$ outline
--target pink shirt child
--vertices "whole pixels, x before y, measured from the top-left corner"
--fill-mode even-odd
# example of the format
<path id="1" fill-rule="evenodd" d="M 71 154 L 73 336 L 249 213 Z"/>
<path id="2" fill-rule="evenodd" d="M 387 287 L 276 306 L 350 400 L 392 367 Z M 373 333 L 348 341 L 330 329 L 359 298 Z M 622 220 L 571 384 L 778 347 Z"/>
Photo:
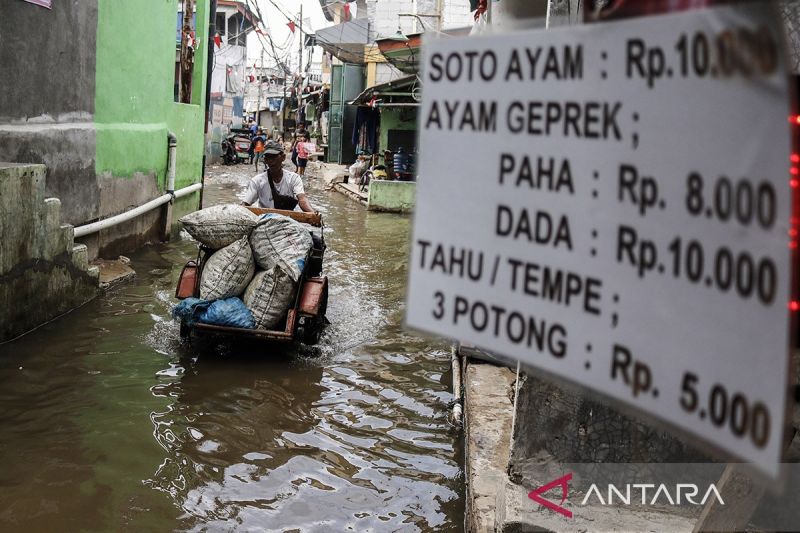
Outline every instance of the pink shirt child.
<path id="1" fill-rule="evenodd" d="M 309 143 L 304 142 L 300 142 L 297 144 L 297 148 L 298 158 L 301 159 L 308 159 L 309 154 L 307 144 Z"/>

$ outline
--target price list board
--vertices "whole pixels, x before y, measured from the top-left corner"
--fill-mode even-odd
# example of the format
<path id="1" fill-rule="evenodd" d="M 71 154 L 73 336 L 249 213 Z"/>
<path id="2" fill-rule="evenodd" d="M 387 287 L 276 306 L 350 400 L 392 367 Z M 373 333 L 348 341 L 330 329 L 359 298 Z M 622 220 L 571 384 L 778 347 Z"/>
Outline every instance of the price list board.
<path id="1" fill-rule="evenodd" d="M 520 360 L 632 405 L 721 450 L 758 465 L 764 473 L 776 476 L 782 452 L 789 365 L 791 270 L 790 99 L 781 24 L 772 9 L 760 5 L 723 7 L 594 25 L 482 37 L 437 39 L 425 43 L 423 69 L 424 96 L 419 115 L 420 155 L 406 320 L 409 327 L 464 341 Z"/>

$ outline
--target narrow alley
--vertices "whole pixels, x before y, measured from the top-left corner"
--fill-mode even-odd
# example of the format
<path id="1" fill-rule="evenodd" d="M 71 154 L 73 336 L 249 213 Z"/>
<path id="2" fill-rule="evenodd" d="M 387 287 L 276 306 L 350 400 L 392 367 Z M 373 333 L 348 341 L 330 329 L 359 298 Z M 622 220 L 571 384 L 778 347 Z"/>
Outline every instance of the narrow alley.
<path id="1" fill-rule="evenodd" d="M 313 205 L 323 213 L 328 246 L 324 269 L 332 284 L 327 326 L 319 346 L 277 349 L 256 345 L 212 346 L 181 343 L 177 323 L 170 318 L 175 283 L 183 264 L 196 255 L 196 244 L 188 238 L 147 246 L 131 256 L 136 279 L 115 287 L 78 310 L 0 348 L 4 436 L 0 448 L 5 457 L 17 457 L 0 473 L 0 522 L 3 528 L 45 529 L 55 523 L 65 530 L 144 530 L 258 528 L 267 523 L 276 530 L 315 531 L 461 530 L 464 510 L 464 492 L 459 433 L 446 421 L 450 399 L 449 345 L 412 336 L 402 330 L 410 218 L 397 215 L 373 213 L 340 194 L 326 190 L 322 181 L 310 176 L 304 180 Z M 232 203 L 254 173 L 250 165 L 209 167 L 203 204 Z"/>

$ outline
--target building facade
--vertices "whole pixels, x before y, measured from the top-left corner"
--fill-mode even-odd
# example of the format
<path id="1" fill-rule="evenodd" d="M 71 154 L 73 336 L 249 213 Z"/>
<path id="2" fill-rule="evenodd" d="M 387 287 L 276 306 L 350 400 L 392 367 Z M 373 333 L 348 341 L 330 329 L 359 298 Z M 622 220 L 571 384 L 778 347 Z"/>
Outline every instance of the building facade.
<path id="1" fill-rule="evenodd" d="M 176 102 L 176 16 L 180 1 L 118 0 L 56 1 L 48 8 L 33 3 L 14 0 L 6 3 L 0 22 L 0 63 L 6 71 L 0 78 L 0 227 L 3 236 L 0 247 L 0 340 L 15 336 L 90 299 L 98 287 L 97 268 L 89 267 L 88 261 L 98 257 L 114 258 L 149 241 L 159 240 L 181 214 L 199 208 L 199 185 L 203 174 L 209 8 L 212 0 L 196 0 L 188 65 L 190 88 L 182 103 Z M 167 189 L 183 190 L 179 199 L 105 229 L 86 225 L 128 212 L 158 198 L 158 203 L 168 201 Z M 174 159 L 174 187 L 168 187 L 169 143 L 177 143 Z"/>
<path id="2" fill-rule="evenodd" d="M 7 5 L 0 21 L 0 63 L 7 70 L 0 83 L 0 161 L 46 164 L 46 194 L 60 199 L 62 221 L 78 226 L 130 210 L 162 194 L 166 188 L 168 137 L 170 131 L 177 137 L 176 189 L 201 181 L 203 160 L 207 39 L 210 0 L 197 0 L 194 60 L 191 104 L 175 102 L 175 23 L 178 0 L 154 3 L 148 0 L 87 0 L 79 2 L 54 2 L 51 10 L 16 0 Z M 150 240 L 158 230 L 159 214 L 155 211 L 130 222 L 86 237 L 91 257 L 114 254 Z M 194 210 L 199 204 L 199 192 L 175 202 L 177 212 Z"/>
<path id="3" fill-rule="evenodd" d="M 217 162 L 221 155 L 221 141 L 231 127 L 242 127 L 248 73 L 255 65 L 247 65 L 247 36 L 256 29 L 260 21 L 244 2 L 229 0 L 217 0 L 215 19 L 216 40 L 213 49 L 212 72 L 210 82 L 209 122 L 207 138 L 206 153 L 209 162 Z"/>

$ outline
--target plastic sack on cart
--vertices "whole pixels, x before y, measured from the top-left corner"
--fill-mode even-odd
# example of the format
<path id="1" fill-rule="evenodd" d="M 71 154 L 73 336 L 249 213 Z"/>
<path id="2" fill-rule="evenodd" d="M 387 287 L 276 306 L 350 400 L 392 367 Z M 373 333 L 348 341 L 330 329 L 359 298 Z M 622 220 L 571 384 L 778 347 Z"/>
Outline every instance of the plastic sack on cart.
<path id="1" fill-rule="evenodd" d="M 185 299 L 173 308 L 172 313 L 173 318 L 180 320 L 189 326 L 192 326 L 198 322 L 200 322 L 200 318 L 212 303 L 208 301 L 197 298 L 190 297 Z"/>
<path id="2" fill-rule="evenodd" d="M 271 270 L 258 272 L 246 290 L 244 296 L 244 302 L 253 314 L 257 328 L 264 329 L 273 329 L 287 313 L 294 297 L 296 284 L 287 272 L 283 271 L 279 266 L 275 266 Z"/>
<path id="3" fill-rule="evenodd" d="M 251 248 L 247 238 L 242 238 L 232 244 L 214 253 L 206 262 L 202 272 L 199 293 L 200 297 L 207 300 L 223 299 L 242 294 L 252 279 L 255 272 L 255 265 Z"/>
<path id="4" fill-rule="evenodd" d="M 190 326 L 201 323 L 220 326 L 253 329 L 255 325 L 255 321 L 251 312 L 240 298 L 233 297 L 222 300 L 211 301 L 194 298 L 187 298 L 173 308 L 172 315 Z"/>
<path id="5" fill-rule="evenodd" d="M 240 298 L 236 297 L 233 297 L 222 300 L 215 300 L 200 317 L 200 323 L 229 327 L 252 329 L 255 328 L 255 321 L 251 312 Z"/>
<path id="6" fill-rule="evenodd" d="M 184 216 L 180 220 L 184 228 L 191 236 L 202 244 L 212 249 L 221 249 L 244 237 L 248 237 L 258 221 L 258 217 L 243 206 L 232 205 L 215 206 L 203 209 Z"/>
<path id="7" fill-rule="evenodd" d="M 288 274 L 295 282 L 299 280 L 305 266 L 305 262 L 312 245 L 312 237 L 308 230 L 300 223 L 284 215 L 266 214 L 259 219 L 256 227 L 250 235 L 250 239 L 256 264 L 263 270 L 270 271 L 276 266 Z"/>

